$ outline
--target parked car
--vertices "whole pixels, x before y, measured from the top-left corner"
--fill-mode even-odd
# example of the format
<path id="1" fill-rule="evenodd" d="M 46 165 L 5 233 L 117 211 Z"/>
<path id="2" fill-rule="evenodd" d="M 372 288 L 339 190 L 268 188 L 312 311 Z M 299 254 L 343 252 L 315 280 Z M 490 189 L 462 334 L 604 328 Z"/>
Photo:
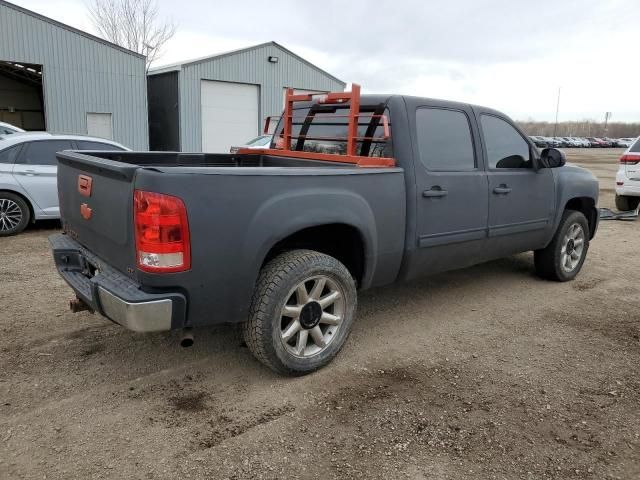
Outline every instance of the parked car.
<path id="1" fill-rule="evenodd" d="M 73 135 L 54 135 L 44 132 L 30 132 L 7 135 L 0 135 L 0 237 L 20 233 L 31 221 L 60 218 L 56 177 L 57 167 L 56 152 L 64 150 L 112 150 L 123 151 L 127 150 L 124 146 L 108 140 L 90 137 Z"/>
<path id="2" fill-rule="evenodd" d="M 265 148 L 269 146 L 272 140 L 273 135 L 261 135 L 256 137 L 245 144 L 240 146 L 233 146 L 229 149 L 231 154 L 237 153 L 240 148 L 244 148 L 257 149 Z"/>
<path id="3" fill-rule="evenodd" d="M 566 143 L 567 147 L 572 148 L 576 148 L 580 146 L 580 145 L 577 141 L 570 137 L 558 137 L 560 138 Z"/>
<path id="4" fill-rule="evenodd" d="M 567 140 L 563 137 L 553 137 L 553 139 L 557 141 L 559 145 L 560 148 L 567 148 L 571 146 Z"/>
<path id="5" fill-rule="evenodd" d="M 25 132 L 26 131 L 22 129 L 11 124 L 3 122 L 0 122 L 0 135 L 7 135 L 17 133 Z"/>
<path id="6" fill-rule="evenodd" d="M 258 150 L 242 149 L 236 154 L 194 154 L 143 152 L 58 153 L 64 233 L 49 237 L 57 270 L 77 294 L 74 310 L 90 309 L 136 332 L 182 329 L 188 344 L 192 342 L 190 328 L 221 323 L 242 323 L 246 345 L 259 360 L 277 372 L 295 375 L 309 373 L 329 363 L 342 347 L 354 322 L 358 290 L 411 280 L 424 275 L 467 266 L 521 252 L 534 251 L 535 267 L 541 277 L 558 281 L 572 280 L 580 271 L 598 224 L 598 181 L 588 170 L 565 164 L 564 152 L 554 149 L 539 151 L 508 116 L 494 110 L 461 103 L 406 96 L 360 95 L 356 85 L 353 92 L 337 92 L 312 101 L 286 101 L 286 111 L 276 129 L 274 148 Z M 326 144 L 339 145 L 343 154 L 324 153 Z"/>
<path id="7" fill-rule="evenodd" d="M 616 176 L 616 194 L 615 201 L 617 209 L 623 211 L 633 210 L 637 208 L 640 202 L 640 136 L 623 154 L 620 158 L 620 164 Z"/>
<path id="8" fill-rule="evenodd" d="M 609 143 L 600 138 L 596 137 L 587 137 L 587 140 L 591 143 L 591 147 L 602 148 L 609 147 L 610 145 Z"/>
<path id="9" fill-rule="evenodd" d="M 559 148 L 563 145 L 558 140 L 553 137 L 540 137 L 543 138 L 547 143 L 549 148 Z"/>
<path id="10" fill-rule="evenodd" d="M 589 148 L 591 147 L 591 143 L 585 138 L 581 137 L 570 137 L 582 148 Z"/>
<path id="11" fill-rule="evenodd" d="M 622 148 L 626 148 L 630 147 L 634 143 L 636 139 L 634 138 L 620 138 L 615 140 L 615 142 L 614 146 Z"/>
<path id="12" fill-rule="evenodd" d="M 538 148 L 545 148 L 549 147 L 549 143 L 542 137 L 538 136 L 531 136 L 529 137 Z"/>

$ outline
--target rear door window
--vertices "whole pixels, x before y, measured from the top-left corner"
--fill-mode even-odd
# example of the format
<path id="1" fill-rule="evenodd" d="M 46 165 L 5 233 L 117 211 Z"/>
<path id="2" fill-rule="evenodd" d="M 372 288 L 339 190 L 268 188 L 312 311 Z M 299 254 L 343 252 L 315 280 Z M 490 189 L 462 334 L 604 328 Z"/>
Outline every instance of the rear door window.
<path id="1" fill-rule="evenodd" d="M 435 108 L 417 108 L 416 113 L 416 126 L 419 152 L 421 161 L 428 170 L 435 171 L 463 171 L 474 170 L 476 166 L 475 156 L 470 125 L 467 115 L 461 111 L 450 110 Z"/>
<path id="2" fill-rule="evenodd" d="M 42 141 L 36 141 L 27 143 L 24 152 L 21 157 L 21 163 L 24 163 L 34 165 L 46 165 L 57 166 L 56 152 L 73 149 L 71 141 L 67 140 L 44 140 Z"/>
<path id="3" fill-rule="evenodd" d="M 16 145 L 0 151 L 0 164 L 13 164 L 20 150 L 21 145 Z"/>

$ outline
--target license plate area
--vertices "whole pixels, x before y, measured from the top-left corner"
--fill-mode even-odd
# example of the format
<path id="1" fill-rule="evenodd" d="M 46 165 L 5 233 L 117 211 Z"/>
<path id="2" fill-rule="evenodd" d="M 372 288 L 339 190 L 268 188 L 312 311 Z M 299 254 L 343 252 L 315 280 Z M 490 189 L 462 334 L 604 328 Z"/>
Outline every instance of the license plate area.
<path id="1" fill-rule="evenodd" d="M 91 262 L 78 251 L 56 251 L 55 254 L 54 259 L 57 265 L 64 271 L 77 272 L 90 279 L 96 276 L 99 272 L 99 267 Z"/>

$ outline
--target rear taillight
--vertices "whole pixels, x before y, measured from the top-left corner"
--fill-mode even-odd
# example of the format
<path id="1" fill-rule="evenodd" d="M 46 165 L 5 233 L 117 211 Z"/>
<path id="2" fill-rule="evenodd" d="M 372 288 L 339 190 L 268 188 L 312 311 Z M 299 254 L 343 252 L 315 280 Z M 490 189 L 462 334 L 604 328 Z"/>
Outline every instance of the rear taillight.
<path id="1" fill-rule="evenodd" d="M 639 162 L 640 162 L 640 154 L 625 154 L 620 157 L 620 163 L 623 164 L 635 164 Z"/>
<path id="2" fill-rule="evenodd" d="M 191 265 L 189 228 L 186 209 L 183 201 L 178 197 L 146 191 L 134 190 L 134 215 L 137 263 L 139 269 L 148 272 L 176 272 L 188 270 Z"/>

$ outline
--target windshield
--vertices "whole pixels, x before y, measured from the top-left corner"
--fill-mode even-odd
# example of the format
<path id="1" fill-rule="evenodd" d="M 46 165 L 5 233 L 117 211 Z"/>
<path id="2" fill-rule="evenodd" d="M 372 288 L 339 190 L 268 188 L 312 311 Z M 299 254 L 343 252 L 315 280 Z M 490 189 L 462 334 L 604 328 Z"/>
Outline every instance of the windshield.
<path id="1" fill-rule="evenodd" d="M 271 141 L 272 137 L 271 135 L 262 135 L 253 139 L 246 143 L 247 146 L 264 146 L 268 145 Z"/>

